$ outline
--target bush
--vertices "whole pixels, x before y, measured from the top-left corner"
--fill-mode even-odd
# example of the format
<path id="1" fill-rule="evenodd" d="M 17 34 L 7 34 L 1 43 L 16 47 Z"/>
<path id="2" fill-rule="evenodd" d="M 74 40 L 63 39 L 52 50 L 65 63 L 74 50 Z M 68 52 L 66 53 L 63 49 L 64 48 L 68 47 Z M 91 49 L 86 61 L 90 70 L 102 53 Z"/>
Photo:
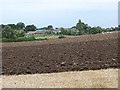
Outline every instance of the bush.
<path id="1" fill-rule="evenodd" d="M 66 29 L 62 28 L 61 27 L 61 31 L 60 34 L 65 35 L 69 35 L 69 33 Z"/>
<path id="2" fill-rule="evenodd" d="M 29 41 L 42 40 L 49 40 L 47 38 L 41 39 L 35 39 L 35 37 L 33 36 L 29 36 L 25 37 L 19 37 L 14 39 L 2 38 L 2 42 L 16 42 Z"/>
<path id="3" fill-rule="evenodd" d="M 15 30 L 12 30 L 12 28 L 8 26 L 4 27 L 6 28 L 2 28 L 2 37 L 5 38 L 15 38 Z"/>
<path id="4" fill-rule="evenodd" d="M 64 38 L 66 37 L 63 35 L 62 35 L 58 37 L 59 39 Z"/>
<path id="5" fill-rule="evenodd" d="M 15 30 L 15 33 L 16 37 L 24 37 L 25 35 L 25 31 L 23 30 Z"/>
<path id="6" fill-rule="evenodd" d="M 48 38 L 38 38 L 40 39 L 35 39 L 38 40 L 48 40 Z"/>
<path id="7" fill-rule="evenodd" d="M 21 37 L 13 39 L 3 38 L 2 37 L 2 42 L 18 42 L 27 41 L 31 41 L 36 40 L 35 37 L 31 36 L 32 37 Z"/>
<path id="8" fill-rule="evenodd" d="M 22 37 L 16 38 L 16 42 L 27 41 L 31 41 L 36 40 L 34 36 L 30 36 L 32 37 Z"/>
<path id="9" fill-rule="evenodd" d="M 3 38 L 2 37 L 2 42 L 15 42 L 15 39 Z"/>

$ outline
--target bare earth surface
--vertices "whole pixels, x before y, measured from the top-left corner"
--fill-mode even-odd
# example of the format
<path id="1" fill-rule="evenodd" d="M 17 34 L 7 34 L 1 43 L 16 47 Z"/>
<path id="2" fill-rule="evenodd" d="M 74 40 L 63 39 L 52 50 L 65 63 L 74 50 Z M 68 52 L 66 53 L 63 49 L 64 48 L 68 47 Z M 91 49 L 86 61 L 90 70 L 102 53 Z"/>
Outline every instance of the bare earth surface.
<path id="1" fill-rule="evenodd" d="M 75 37 L 69 37 L 62 39 L 54 39 L 46 41 L 23 42 L 17 43 L 3 43 L 2 46 L 2 74 L 5 75 L 12 75 L 29 74 L 33 74 L 52 73 L 61 72 L 74 71 L 93 70 L 105 69 L 110 68 L 118 68 L 119 64 L 118 59 L 118 33 L 114 32 L 112 33 L 105 34 L 91 35 L 86 35 Z"/>
<path id="2" fill-rule="evenodd" d="M 21 42 L 17 43 L 2 43 L 2 76 L 3 74 L 2 81 L 2 88 L 118 88 L 118 69 L 120 65 L 118 61 L 118 33 L 114 32 L 114 33 L 95 35 L 88 35 L 77 37 L 69 37 L 62 39 L 54 39 L 46 41 Z"/>
<path id="3" fill-rule="evenodd" d="M 105 70 L 99 70 L 91 71 L 93 70 L 87 71 L 70 72 L 55 73 L 47 74 L 40 74 L 24 75 L 19 75 L 7 76 L 3 76 L 3 88 L 118 88 L 118 69 L 107 69 Z"/>

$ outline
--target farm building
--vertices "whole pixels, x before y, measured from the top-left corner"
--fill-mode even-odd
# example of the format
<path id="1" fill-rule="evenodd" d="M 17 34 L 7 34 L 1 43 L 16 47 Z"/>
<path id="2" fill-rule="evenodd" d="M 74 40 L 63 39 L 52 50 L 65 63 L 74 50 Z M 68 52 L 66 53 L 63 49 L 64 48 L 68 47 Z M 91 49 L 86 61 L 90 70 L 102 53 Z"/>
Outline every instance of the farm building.
<path id="1" fill-rule="evenodd" d="M 26 33 L 26 36 L 39 35 L 50 34 L 51 33 L 55 34 L 60 33 L 60 30 L 58 29 L 46 30 L 42 29 L 42 30 L 37 29 L 36 31 L 28 31 L 30 32 Z"/>

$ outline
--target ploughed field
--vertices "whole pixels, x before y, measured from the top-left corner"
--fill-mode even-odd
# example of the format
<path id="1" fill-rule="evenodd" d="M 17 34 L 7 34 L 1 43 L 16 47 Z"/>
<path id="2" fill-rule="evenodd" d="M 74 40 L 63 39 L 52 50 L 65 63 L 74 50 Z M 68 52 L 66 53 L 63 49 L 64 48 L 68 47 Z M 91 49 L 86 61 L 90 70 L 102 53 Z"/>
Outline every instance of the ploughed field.
<path id="1" fill-rule="evenodd" d="M 14 43 L 3 43 L 2 46 L 2 74 L 5 75 L 23 74 L 48 73 L 62 72 L 71 71 L 77 71 L 90 70 L 94 70 L 110 68 L 118 68 L 119 64 L 118 59 L 118 34 L 117 32 L 113 32 L 113 33 L 104 34 L 92 35 L 88 35 L 73 37 L 69 37 L 62 39 L 55 39 L 43 41 L 22 42 Z"/>

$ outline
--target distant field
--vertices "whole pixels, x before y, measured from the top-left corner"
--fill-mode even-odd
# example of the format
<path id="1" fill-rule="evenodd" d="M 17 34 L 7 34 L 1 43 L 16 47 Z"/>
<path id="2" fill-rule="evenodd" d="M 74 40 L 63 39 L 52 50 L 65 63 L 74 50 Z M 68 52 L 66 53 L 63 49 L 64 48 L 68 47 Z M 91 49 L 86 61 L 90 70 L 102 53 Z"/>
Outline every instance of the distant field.
<path id="1" fill-rule="evenodd" d="M 118 61 L 118 50 L 117 52 L 118 44 L 118 38 L 117 33 L 110 33 L 112 34 L 101 35 L 103 34 L 98 35 L 84 36 L 77 37 L 73 37 L 61 39 L 56 39 L 41 41 L 24 42 L 14 43 L 3 43 L 2 46 L 2 55 L 3 63 L 2 61 L 3 69 L 3 75 L 25 74 L 48 73 L 58 72 L 73 71 L 93 70 L 103 69 L 110 68 L 117 68 L 119 64 Z"/>

